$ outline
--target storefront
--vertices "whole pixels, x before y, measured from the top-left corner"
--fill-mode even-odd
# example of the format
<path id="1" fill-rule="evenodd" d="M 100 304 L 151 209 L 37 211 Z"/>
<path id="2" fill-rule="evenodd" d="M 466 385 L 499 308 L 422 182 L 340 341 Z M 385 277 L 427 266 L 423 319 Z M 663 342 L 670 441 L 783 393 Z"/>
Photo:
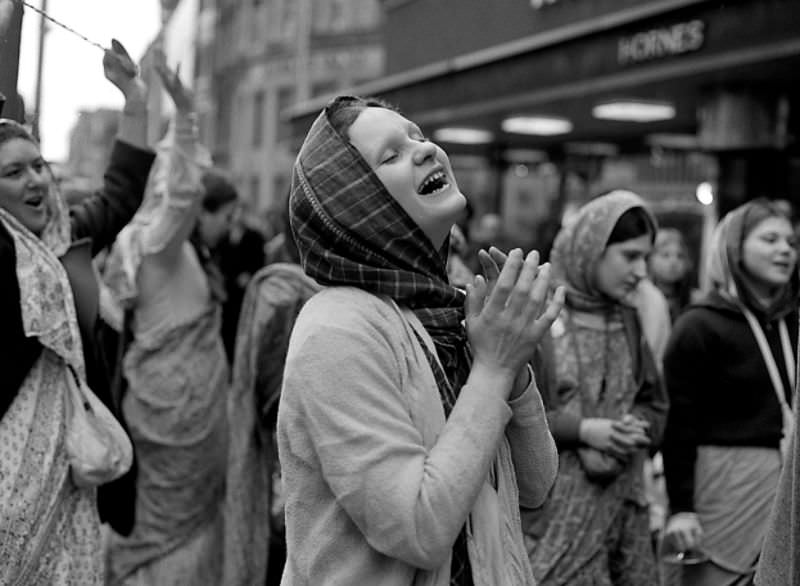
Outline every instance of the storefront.
<path id="1" fill-rule="evenodd" d="M 792 136 L 797 135 L 800 101 L 793 82 L 800 67 L 800 8 L 796 0 L 492 0 L 386 0 L 387 77 L 353 90 L 362 95 L 378 95 L 395 104 L 452 152 L 478 214 L 494 211 L 502 215 L 507 229 L 517 240 L 535 232 L 527 244 L 539 245 L 554 214 L 559 217 L 571 202 L 578 203 L 600 190 L 625 186 L 641 192 L 666 216 L 684 213 L 708 216 L 698 198 L 721 213 L 755 196 L 787 198 L 800 205 L 800 154 Z M 325 99 L 304 103 L 293 110 L 295 134 L 299 141 Z"/>

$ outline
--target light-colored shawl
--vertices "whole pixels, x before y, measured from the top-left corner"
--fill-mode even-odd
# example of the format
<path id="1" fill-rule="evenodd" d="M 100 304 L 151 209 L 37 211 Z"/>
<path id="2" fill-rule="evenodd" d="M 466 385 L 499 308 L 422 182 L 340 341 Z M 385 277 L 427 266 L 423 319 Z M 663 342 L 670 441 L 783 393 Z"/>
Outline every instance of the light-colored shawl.
<path id="1" fill-rule="evenodd" d="M 66 206 L 53 186 L 48 199 L 49 219 L 40 239 L 0 207 L 0 219 L 14 240 L 17 277 L 20 289 L 22 321 L 26 336 L 38 338 L 44 349 L 23 382 L 9 410 L 0 420 L 0 570 L 0 584 L 94 585 L 102 583 L 103 567 L 100 547 L 100 523 L 96 508 L 96 492 L 92 489 L 79 489 L 71 482 L 65 446 L 66 425 L 68 416 L 66 399 L 73 374 L 85 379 L 83 352 L 72 291 L 66 273 L 58 257 L 66 251 L 70 242 L 70 224 Z"/>

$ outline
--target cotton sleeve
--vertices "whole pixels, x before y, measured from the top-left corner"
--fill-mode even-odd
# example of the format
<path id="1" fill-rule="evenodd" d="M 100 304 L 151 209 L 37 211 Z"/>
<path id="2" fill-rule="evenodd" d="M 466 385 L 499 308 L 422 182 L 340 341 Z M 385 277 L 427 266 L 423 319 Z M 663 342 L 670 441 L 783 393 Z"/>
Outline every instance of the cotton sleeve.
<path id="1" fill-rule="evenodd" d="M 544 406 L 533 375 L 528 387 L 521 395 L 510 402 L 513 414 L 506 431 L 517 477 L 520 505 L 529 508 L 537 508 L 543 504 L 556 478 L 558 467 L 558 456 L 554 441 L 550 431 Z"/>
<path id="2" fill-rule="evenodd" d="M 92 239 L 92 254 L 95 254 L 112 243 L 120 231 L 132 218 L 142 202 L 149 172 L 153 163 L 154 155 L 151 151 L 143 150 L 122 141 L 116 141 L 112 149 L 109 164 L 104 174 L 103 187 L 84 201 L 70 209 L 73 239 L 77 240 L 88 237 Z"/>
<path id="3" fill-rule="evenodd" d="M 157 166 L 148 188 L 154 192 L 147 197 L 158 204 L 157 210 L 143 228 L 140 238 L 143 253 L 149 255 L 176 254 L 194 226 L 197 210 L 204 194 L 202 183 L 203 169 L 210 165 L 210 156 L 200 142 L 195 114 L 177 112 L 171 127 L 159 145 Z"/>

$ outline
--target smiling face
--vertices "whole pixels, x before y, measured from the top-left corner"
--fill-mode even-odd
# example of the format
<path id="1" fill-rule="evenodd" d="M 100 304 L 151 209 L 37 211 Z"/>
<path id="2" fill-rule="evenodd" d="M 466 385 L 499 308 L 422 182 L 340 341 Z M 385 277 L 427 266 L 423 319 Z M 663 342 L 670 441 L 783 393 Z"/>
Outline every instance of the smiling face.
<path id="1" fill-rule="evenodd" d="M 12 215 L 27 228 L 37 236 L 41 235 L 48 221 L 48 208 L 47 201 L 51 179 L 49 172 L 38 148 L 33 142 L 23 138 L 12 138 L 0 145 L 0 206 Z"/>
<path id="2" fill-rule="evenodd" d="M 459 190 L 446 153 L 437 145 L 428 140 L 416 125 L 396 112 L 385 108 L 369 107 L 362 111 L 350 127 L 348 132 L 350 141 L 361 154 L 391 195 L 429 238 L 437 249 L 443 245 L 449 234 L 450 229 L 466 206 L 466 199 Z"/>
<path id="3" fill-rule="evenodd" d="M 618 301 L 623 301 L 634 291 L 641 280 L 646 276 L 647 264 L 647 257 L 652 247 L 652 238 L 649 233 L 644 235 L 607 246 L 596 267 L 595 279 L 597 288 L 608 297 Z"/>
<path id="4" fill-rule="evenodd" d="M 796 242 L 791 224 L 785 217 L 773 216 L 765 219 L 756 225 L 744 240 L 742 254 L 742 262 L 747 273 L 763 288 L 765 293 L 769 292 L 788 283 L 795 269 L 797 258 Z"/>

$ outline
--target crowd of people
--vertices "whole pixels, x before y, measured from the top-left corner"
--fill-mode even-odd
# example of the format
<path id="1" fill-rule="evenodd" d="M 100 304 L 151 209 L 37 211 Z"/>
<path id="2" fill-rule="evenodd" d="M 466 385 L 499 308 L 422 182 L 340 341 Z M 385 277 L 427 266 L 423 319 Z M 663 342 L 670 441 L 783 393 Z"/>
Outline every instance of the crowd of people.
<path id="1" fill-rule="evenodd" d="M 68 208 L 31 134 L 20 124 L 0 118 L 0 372 L 0 584 L 147 586 L 217 585 L 644 586 L 781 586 L 800 583 L 800 463 L 795 452 L 799 273 L 793 224 L 784 206 L 758 199 L 742 205 L 720 219 L 704 259 L 694 259 L 680 230 L 660 227 L 644 199 L 628 191 L 611 191 L 588 201 L 560 227 L 547 262 L 535 251 L 483 249 L 472 257 L 461 224 L 468 207 L 445 152 L 395 108 L 377 99 L 341 96 L 330 101 L 311 126 L 296 160 L 280 238 L 268 245 L 258 231 L 232 228 L 239 203 L 235 187 L 199 141 L 193 94 L 156 52 L 154 68 L 175 109 L 167 133 L 153 149 L 146 144 L 146 89 L 125 48 L 115 41 L 103 59 L 104 74 L 124 95 L 124 109 L 102 189 Z M 701 263 L 708 285 L 700 292 L 692 280 L 694 261 Z"/>

